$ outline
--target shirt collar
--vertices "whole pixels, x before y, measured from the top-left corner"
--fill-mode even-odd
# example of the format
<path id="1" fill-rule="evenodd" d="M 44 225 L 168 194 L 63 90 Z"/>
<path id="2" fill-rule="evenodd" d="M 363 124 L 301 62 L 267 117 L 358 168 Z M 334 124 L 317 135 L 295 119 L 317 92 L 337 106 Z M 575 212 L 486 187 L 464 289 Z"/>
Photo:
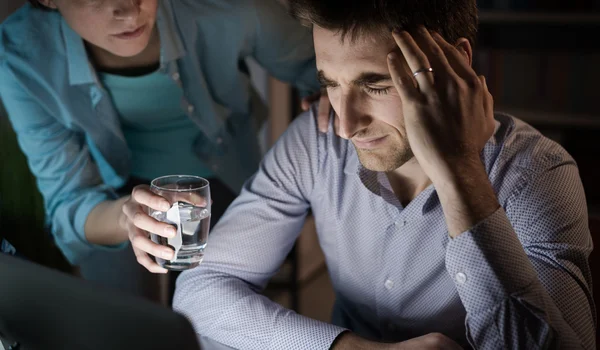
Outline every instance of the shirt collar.
<path id="1" fill-rule="evenodd" d="M 88 58 L 83 39 L 61 18 L 61 28 L 66 49 L 67 63 L 68 67 L 69 81 L 71 85 L 91 84 L 97 82 L 97 76 Z M 161 41 L 161 64 L 167 63 L 183 56 L 186 52 L 182 41 L 179 35 L 173 13 L 170 1 L 164 0 L 160 0 L 157 11 L 157 24 Z"/>
<path id="2" fill-rule="evenodd" d="M 68 67 L 69 81 L 71 85 L 89 84 L 94 83 L 96 79 L 95 74 L 87 55 L 82 38 L 69 26 L 63 18 L 61 20 L 61 30 L 63 35 L 63 39 L 65 43 L 67 63 Z"/>
<path id="3" fill-rule="evenodd" d="M 161 64 L 164 64 L 180 58 L 184 56 L 186 52 L 185 47 L 179 33 L 177 25 L 171 4 L 171 2 L 167 0 L 161 0 L 159 3 L 157 13 L 157 24 L 159 32 L 161 44 Z"/>

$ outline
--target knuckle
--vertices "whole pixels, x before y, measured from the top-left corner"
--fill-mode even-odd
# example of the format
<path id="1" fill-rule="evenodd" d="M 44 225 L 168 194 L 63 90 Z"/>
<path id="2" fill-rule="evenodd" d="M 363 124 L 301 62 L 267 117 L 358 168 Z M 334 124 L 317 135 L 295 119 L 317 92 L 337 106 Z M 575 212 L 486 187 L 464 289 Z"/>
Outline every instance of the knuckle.
<path id="1" fill-rule="evenodd" d="M 481 82 L 479 78 L 475 75 L 471 75 L 465 80 L 467 85 L 467 86 L 470 90 L 477 91 L 481 89 Z"/>
<path id="2" fill-rule="evenodd" d="M 139 247 L 142 245 L 146 238 L 141 235 L 138 233 L 134 233 L 131 238 L 131 242 L 134 246 Z"/>
<path id="3" fill-rule="evenodd" d="M 132 191 L 132 197 L 135 199 L 140 195 L 141 189 L 140 187 L 136 186 Z"/>
<path id="4" fill-rule="evenodd" d="M 144 220 L 145 214 L 140 211 L 137 211 L 133 214 L 132 221 L 136 226 L 140 224 Z"/>
<path id="5" fill-rule="evenodd" d="M 146 257 L 142 255 L 140 255 L 136 257 L 137 262 L 141 265 L 146 266 L 146 261 L 145 259 Z"/>
<path id="6" fill-rule="evenodd" d="M 443 334 L 439 333 L 431 333 L 429 337 L 432 342 L 432 344 L 436 345 L 440 345 L 443 344 L 445 337 Z"/>

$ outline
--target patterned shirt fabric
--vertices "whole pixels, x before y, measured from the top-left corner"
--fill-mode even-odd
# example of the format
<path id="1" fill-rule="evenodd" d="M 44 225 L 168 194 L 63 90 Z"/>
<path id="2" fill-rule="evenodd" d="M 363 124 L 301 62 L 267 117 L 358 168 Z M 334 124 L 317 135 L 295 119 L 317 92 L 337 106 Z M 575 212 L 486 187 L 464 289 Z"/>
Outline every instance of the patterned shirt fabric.
<path id="1" fill-rule="evenodd" d="M 367 170 L 361 166 L 352 143 L 335 136 L 332 124 L 327 134 L 317 132 L 314 105 L 312 110 L 299 117 L 263 160 L 259 170 L 245 185 L 243 190 L 211 234 L 203 263 L 197 268 L 184 272 L 178 280 L 173 308 L 190 318 L 199 335 L 236 349 L 328 349 L 339 334 L 348 329 L 365 338 L 388 342 L 398 342 L 433 332 L 440 332 L 464 346 L 480 349 L 595 348 L 595 312 L 591 290 L 591 274 L 587 260 L 592 248 L 584 193 L 576 164 L 563 148 L 520 120 L 501 113 L 496 113 L 496 131 L 483 150 L 482 159 L 501 207 L 489 217 L 454 239 L 449 237 L 441 205 L 433 184 L 403 208 L 384 174 Z M 284 308 L 259 294 L 278 269 L 296 240 L 309 208 L 315 217 L 318 236 L 336 295 L 332 324 L 310 319 Z"/>

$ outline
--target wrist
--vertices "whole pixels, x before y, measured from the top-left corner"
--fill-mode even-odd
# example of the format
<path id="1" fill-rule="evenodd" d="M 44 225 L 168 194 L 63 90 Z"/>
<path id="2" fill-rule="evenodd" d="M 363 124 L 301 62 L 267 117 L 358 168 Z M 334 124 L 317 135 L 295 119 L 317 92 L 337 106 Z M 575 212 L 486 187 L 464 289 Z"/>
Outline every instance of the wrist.
<path id="1" fill-rule="evenodd" d="M 127 198 L 119 198 L 121 199 L 101 202 L 90 212 L 86 220 L 84 228 L 86 238 L 90 243 L 100 245 L 116 245 L 124 242 L 128 240 L 128 236 L 125 223 L 126 219 L 124 216 L 122 208 Z"/>
<path id="2" fill-rule="evenodd" d="M 378 343 L 366 340 L 353 333 L 349 331 L 344 332 L 340 333 L 332 345 L 330 350 L 385 350 L 392 348 L 386 344 Z"/>
<path id="3" fill-rule="evenodd" d="M 440 171 L 431 179 L 434 184 L 442 205 L 448 226 L 449 234 L 452 238 L 455 238 L 492 214 L 498 209 L 499 205 L 495 192 L 489 180 L 488 175 L 482 162 L 478 159 L 475 161 L 467 159 L 455 162 L 451 165 Z"/>
<path id="4" fill-rule="evenodd" d="M 471 182 L 476 179 L 483 179 L 487 180 L 488 178 L 484 165 L 477 153 L 472 155 L 468 155 L 458 158 L 446 159 L 432 164 L 432 170 L 427 172 L 431 180 L 434 184 L 439 183 L 459 187 Z"/>

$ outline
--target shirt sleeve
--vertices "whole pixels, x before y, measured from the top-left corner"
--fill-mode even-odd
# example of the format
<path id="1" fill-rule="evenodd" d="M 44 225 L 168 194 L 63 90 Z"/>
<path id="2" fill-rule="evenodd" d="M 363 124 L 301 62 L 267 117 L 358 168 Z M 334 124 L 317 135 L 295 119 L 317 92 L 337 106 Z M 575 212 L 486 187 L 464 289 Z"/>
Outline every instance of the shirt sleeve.
<path id="1" fill-rule="evenodd" d="M 585 198 L 577 168 L 572 160 L 553 167 L 528 181 L 522 191 L 501 208 L 482 222 L 448 243 L 446 261 L 447 270 L 455 282 L 458 293 L 467 312 L 467 335 L 474 348 L 497 349 L 569 349 L 574 348 L 595 349 L 595 313 L 592 300 L 590 271 L 587 258 L 593 247 L 588 225 Z"/>
<path id="2" fill-rule="evenodd" d="M 254 0 L 255 22 L 254 47 L 253 56 L 271 75 L 280 80 L 294 84 L 303 94 L 317 92 L 320 88 L 317 77 L 314 47 L 311 29 L 303 26 L 288 14 L 284 6 L 275 0 Z"/>
<path id="3" fill-rule="evenodd" d="M 89 243 L 85 237 L 84 226 L 89 212 L 100 202 L 115 197 L 112 189 L 104 185 L 96 165 L 92 159 L 83 135 L 67 128 L 50 115 L 42 102 L 22 87 L 5 62 L 0 61 L 0 95 L 18 139 L 19 145 L 27 158 L 30 169 L 36 178 L 39 189 L 43 196 L 46 216 L 50 223 L 53 236 L 58 246 L 66 257 L 72 264 L 76 264 L 95 249 L 108 250 L 120 249 L 126 245 L 113 246 L 100 246 Z"/>
<path id="4" fill-rule="evenodd" d="M 302 228 L 310 204 L 309 200 L 318 171 L 317 141 L 318 137 L 316 123 L 311 115 L 307 113 L 296 119 L 272 149 L 267 153 L 257 173 L 245 185 L 240 195 L 233 203 L 210 234 L 203 262 L 197 268 L 183 272 L 178 280 L 174 301 L 174 309 L 186 315 L 191 321 L 199 335 L 213 339 L 219 343 L 238 349 L 329 349 L 335 338 L 345 329 L 302 316 L 275 303 L 259 294 L 278 269 L 291 249 Z"/>

